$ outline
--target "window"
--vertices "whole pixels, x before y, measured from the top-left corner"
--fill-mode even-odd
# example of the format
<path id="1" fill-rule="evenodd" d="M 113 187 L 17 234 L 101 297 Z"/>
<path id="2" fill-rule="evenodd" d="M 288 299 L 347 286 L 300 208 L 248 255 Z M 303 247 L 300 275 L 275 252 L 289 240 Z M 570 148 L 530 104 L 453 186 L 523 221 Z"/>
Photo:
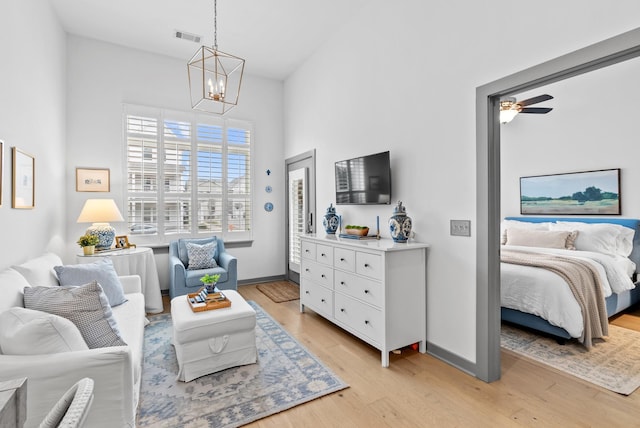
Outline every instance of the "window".
<path id="1" fill-rule="evenodd" d="M 124 114 L 127 178 L 127 219 L 130 233 L 146 243 L 159 243 L 185 236 L 216 235 L 227 241 L 251 239 L 252 221 L 251 144 L 252 125 L 248 122 L 226 119 L 193 113 L 179 112 L 127 105 Z"/>

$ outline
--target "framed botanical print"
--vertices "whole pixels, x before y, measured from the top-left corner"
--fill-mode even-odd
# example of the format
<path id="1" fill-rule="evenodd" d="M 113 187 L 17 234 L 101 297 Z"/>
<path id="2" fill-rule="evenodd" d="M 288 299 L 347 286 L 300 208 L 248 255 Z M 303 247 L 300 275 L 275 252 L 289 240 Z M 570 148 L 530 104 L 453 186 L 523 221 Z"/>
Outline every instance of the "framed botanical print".
<path id="1" fill-rule="evenodd" d="M 13 192 L 12 207 L 20 209 L 32 209 L 35 205 L 35 161 L 34 157 L 14 147 L 13 146 L 12 167 L 13 171 L 12 182 Z"/>

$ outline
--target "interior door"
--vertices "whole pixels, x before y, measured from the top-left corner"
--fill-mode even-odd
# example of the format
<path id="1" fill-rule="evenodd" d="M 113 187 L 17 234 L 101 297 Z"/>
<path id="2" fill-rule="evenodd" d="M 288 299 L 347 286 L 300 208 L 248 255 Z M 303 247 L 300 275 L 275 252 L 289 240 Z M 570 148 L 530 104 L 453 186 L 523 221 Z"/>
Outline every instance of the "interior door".
<path id="1" fill-rule="evenodd" d="M 287 262 L 286 267 L 286 278 L 299 284 L 300 270 L 300 245 L 299 236 L 308 233 L 314 233 L 316 221 L 315 217 L 315 151 L 311 151 L 287 160 L 286 165 L 287 211 L 286 228 L 287 232 L 286 245 Z"/>

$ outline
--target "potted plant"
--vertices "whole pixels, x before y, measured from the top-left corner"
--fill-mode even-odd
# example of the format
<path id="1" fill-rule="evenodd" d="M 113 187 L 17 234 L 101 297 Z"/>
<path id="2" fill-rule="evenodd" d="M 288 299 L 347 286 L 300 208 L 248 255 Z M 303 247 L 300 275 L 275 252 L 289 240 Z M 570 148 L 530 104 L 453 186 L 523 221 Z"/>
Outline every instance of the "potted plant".
<path id="1" fill-rule="evenodd" d="M 77 242 L 79 246 L 83 248 L 84 255 L 90 255 L 94 254 L 95 250 L 95 246 L 99 243 L 99 237 L 95 235 L 85 234 L 80 237 Z"/>
<path id="2" fill-rule="evenodd" d="M 212 275 L 208 274 L 207 274 L 200 278 L 200 281 L 205 285 L 207 292 L 211 292 L 210 293 L 215 291 L 215 286 L 221 275 L 217 274 Z"/>

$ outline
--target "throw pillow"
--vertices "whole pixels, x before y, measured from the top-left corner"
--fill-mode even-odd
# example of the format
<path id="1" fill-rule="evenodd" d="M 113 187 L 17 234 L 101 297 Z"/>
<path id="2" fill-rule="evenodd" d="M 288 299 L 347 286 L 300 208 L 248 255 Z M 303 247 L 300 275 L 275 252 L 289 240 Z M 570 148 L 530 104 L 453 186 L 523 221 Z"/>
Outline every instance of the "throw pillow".
<path id="1" fill-rule="evenodd" d="M 536 247 L 546 248 L 567 249 L 567 240 L 571 232 L 565 231 L 548 231 L 544 230 L 514 229 L 509 228 L 506 231 L 507 242 L 504 244 L 508 246 L 510 245 Z"/>
<path id="2" fill-rule="evenodd" d="M 192 243 L 202 245 L 213 242 L 217 243 L 217 237 L 213 236 L 214 237 L 196 239 L 190 238 L 179 239 L 177 242 L 178 257 L 182 262 L 185 267 L 189 264 L 188 251 L 187 253 L 186 243 Z M 216 254 L 213 258 L 217 258 L 217 246 L 216 249 Z"/>
<path id="3" fill-rule="evenodd" d="M 49 252 L 23 263 L 19 265 L 11 266 L 27 279 L 30 285 L 35 286 L 58 286 L 59 284 L 53 267 L 63 263 L 59 256 L 54 253 Z"/>
<path id="4" fill-rule="evenodd" d="M 190 270 L 195 270 L 213 268 L 218 267 L 214 257 L 217 247 L 217 242 L 212 242 L 207 244 L 201 245 L 189 242 L 187 242 L 186 245 L 189 261 L 187 269 Z"/>
<path id="5" fill-rule="evenodd" d="M 81 286 L 51 287 L 26 287 L 24 291 L 24 304 L 26 308 L 42 311 L 61 316 L 70 320 L 75 324 L 90 349 L 105 347 L 126 345 L 120 334 L 119 330 L 106 296 L 101 287 L 96 281 Z"/>
<path id="6" fill-rule="evenodd" d="M 0 351 L 6 355 L 42 355 L 85 350 L 89 349 L 77 327 L 68 319 L 49 313 L 19 307 L 15 307 L 0 313 L 0 324 L 2 328 L 0 332 Z"/>
<path id="7" fill-rule="evenodd" d="M 120 281 L 110 258 L 104 258 L 92 263 L 86 264 L 55 266 L 54 269 L 58 277 L 61 286 L 76 286 L 86 284 L 95 280 L 100 284 L 108 299 L 111 306 L 115 307 L 127 301 Z"/>

